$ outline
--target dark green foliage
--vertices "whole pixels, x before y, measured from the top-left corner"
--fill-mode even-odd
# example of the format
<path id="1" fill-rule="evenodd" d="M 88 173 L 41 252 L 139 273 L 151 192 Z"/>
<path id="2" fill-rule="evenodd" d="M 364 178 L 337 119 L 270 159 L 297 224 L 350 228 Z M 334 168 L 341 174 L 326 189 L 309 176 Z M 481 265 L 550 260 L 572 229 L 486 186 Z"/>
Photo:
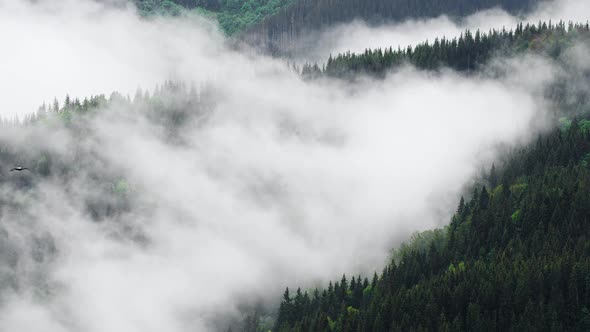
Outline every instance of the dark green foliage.
<path id="1" fill-rule="evenodd" d="M 142 15 L 170 15 L 177 16 L 181 14 L 188 7 L 188 3 L 195 2 L 193 1 L 184 1 L 176 0 L 178 1 L 164 0 L 137 0 L 136 4 Z"/>
<path id="2" fill-rule="evenodd" d="M 287 54 L 295 41 L 300 37 L 311 31 L 318 31 L 332 25 L 350 22 L 355 19 L 362 19 L 367 22 L 376 24 L 391 21 L 398 21 L 406 19 L 435 17 L 444 14 L 454 17 L 461 17 L 487 8 L 500 7 L 514 13 L 524 11 L 543 0 L 417 0 L 410 1 L 404 0 L 299 0 L 292 5 L 283 9 L 276 15 L 269 17 L 249 31 L 249 37 L 252 41 L 273 53 Z"/>
<path id="3" fill-rule="evenodd" d="M 420 69 L 431 70 L 436 70 L 444 67 L 465 72 L 475 71 L 488 62 L 493 56 L 504 56 L 517 54 L 527 51 L 556 58 L 575 41 L 590 39 L 590 26 L 586 24 L 566 24 L 562 22 L 556 24 L 546 23 L 519 25 L 513 30 L 492 30 L 486 33 L 467 31 L 458 38 L 448 39 L 444 37 L 433 42 L 425 42 L 414 47 L 368 50 L 361 54 L 350 53 L 340 54 L 334 57 L 330 56 L 322 71 L 317 65 L 304 65 L 301 73 L 306 77 L 317 77 L 323 74 L 327 76 L 352 79 L 361 74 L 377 76 L 383 76 L 388 71 L 405 64 L 410 64 Z"/>
<path id="4" fill-rule="evenodd" d="M 217 16 L 220 24 L 224 31 L 230 35 L 241 31 L 261 21 L 267 16 L 275 14 L 281 9 L 291 4 L 296 0 L 249 0 L 245 1 L 241 0 L 222 0 L 222 10 Z"/>
<path id="5" fill-rule="evenodd" d="M 351 21 L 356 18 L 361 18 L 369 22 L 378 23 L 386 21 L 423 17 L 432 17 L 444 14 L 460 17 L 486 8 L 499 7 L 515 12 L 526 10 L 542 0 L 452 0 L 443 2 L 432 0 L 407 1 L 403 0 L 348 0 L 334 1 L 322 0 L 318 1 L 302 0 L 134 0 L 142 15 L 171 15 L 175 16 L 195 10 L 217 18 L 223 31 L 230 35 L 238 33 L 251 28 L 246 35 L 247 39 L 263 46 L 275 53 L 288 48 L 297 36 L 307 31 L 318 29 L 331 25 Z"/>
<path id="6" fill-rule="evenodd" d="M 277 13 L 279 9 L 289 5 L 296 0 L 136 0 L 137 7 L 143 15 L 170 15 L 177 16 L 192 10 L 196 10 L 200 12 L 217 18 L 221 27 L 225 33 L 231 35 L 236 33 L 259 22 L 266 17 Z"/>
<path id="7" fill-rule="evenodd" d="M 440 331 L 462 330 L 481 331 L 587 331 L 590 324 L 590 169 L 581 161 L 590 150 L 590 135 L 579 126 L 583 119 L 574 119 L 569 130 L 555 129 L 529 146 L 513 152 L 501 167 L 494 167 L 498 183 L 495 187 L 480 187 L 469 201 L 461 200 L 451 222 L 445 229 L 418 235 L 394 254 L 392 261 L 371 285 L 361 277 L 355 277 L 348 285 L 345 278 L 322 291 L 316 290 L 305 306 L 295 309 L 293 297 L 286 296 L 281 305 L 282 312 L 290 312 L 289 318 L 279 315 L 275 331 Z"/>

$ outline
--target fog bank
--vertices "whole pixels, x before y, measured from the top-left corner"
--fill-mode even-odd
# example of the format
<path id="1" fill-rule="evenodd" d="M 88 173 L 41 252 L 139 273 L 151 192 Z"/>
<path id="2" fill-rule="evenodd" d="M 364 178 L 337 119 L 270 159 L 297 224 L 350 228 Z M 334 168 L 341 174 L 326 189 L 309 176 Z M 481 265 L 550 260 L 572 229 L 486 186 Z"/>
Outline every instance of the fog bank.
<path id="1" fill-rule="evenodd" d="M 559 20 L 586 23 L 590 18 L 590 2 L 575 0 L 555 0 L 541 3 L 536 9 L 529 13 L 519 16 L 514 16 L 501 9 L 484 10 L 460 19 L 452 19 L 445 15 L 430 19 L 410 20 L 373 26 L 359 20 L 346 24 L 338 25 L 310 35 L 300 39 L 293 52 L 294 57 L 299 62 L 325 62 L 330 54 L 334 55 L 348 51 L 361 53 L 368 49 L 399 47 L 403 49 L 409 45 L 415 45 L 427 40 L 431 42 L 436 38 L 446 37 L 451 39 L 459 36 L 467 30 L 487 32 L 492 29 L 500 30 L 505 29 L 514 29 L 519 22 L 536 24 L 540 21 L 547 22 L 551 20 L 556 24 Z"/>
<path id="2" fill-rule="evenodd" d="M 35 105 L 69 93 L 79 97 L 116 90 L 132 94 L 138 85 L 147 89 L 168 79 L 182 80 L 213 89 L 212 109 L 206 120 L 179 127 L 171 141 L 166 128 L 125 104 L 114 105 L 89 118 L 88 131 L 81 136 L 65 126 L 11 128 L 0 134 L 0 144 L 10 144 L 32 154 L 42 149 L 55 159 L 78 164 L 75 174 L 42 177 L 34 173 L 13 176 L 33 177 L 35 185 L 25 189 L 6 187 L 0 190 L 0 197 L 15 207 L 4 211 L 0 219 L 4 264 L 0 270 L 0 331 L 203 331 L 216 329 L 219 317 L 239 315 L 239 305 L 260 300 L 276 301 L 286 285 L 312 286 L 345 273 L 371 273 L 382 268 L 390 248 L 413 232 L 446 224 L 464 184 L 497 157 L 498 148 L 524 143 L 543 129 L 548 108 L 540 91 L 560 73 L 551 62 L 539 58 L 513 59 L 496 65 L 512 68 L 496 79 L 452 73 L 428 74 L 407 67 L 381 81 L 366 81 L 353 86 L 330 80 L 306 82 L 279 60 L 248 55 L 227 48 L 221 34 L 207 21 L 160 19 L 145 21 L 137 17 L 132 8 L 114 10 L 88 1 L 30 2 L 0 0 L 0 35 L 10 51 L 0 53 L 0 65 L 7 74 L 0 76 L 0 88 L 11 92 L 0 99 L 1 116 L 28 114 Z M 112 184 L 94 174 L 107 174 L 126 181 L 130 211 L 96 223 L 83 206 L 89 197 L 100 197 Z"/>

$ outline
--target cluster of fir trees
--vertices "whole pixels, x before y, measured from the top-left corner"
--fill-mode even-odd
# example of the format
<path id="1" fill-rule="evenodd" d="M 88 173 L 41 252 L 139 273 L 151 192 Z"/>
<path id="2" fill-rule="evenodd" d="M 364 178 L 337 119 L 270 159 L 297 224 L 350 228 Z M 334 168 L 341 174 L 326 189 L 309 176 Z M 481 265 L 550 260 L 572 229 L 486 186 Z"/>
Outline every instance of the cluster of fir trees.
<path id="1" fill-rule="evenodd" d="M 583 117 L 561 122 L 562 126 L 539 138 L 527 147 L 514 151 L 499 169 L 493 166 L 484 182 L 474 187 L 470 200 L 461 199 L 450 224 L 446 228 L 422 234 L 396 252 L 392 260 L 380 275 L 371 279 L 355 277 L 348 281 L 346 277 L 329 285 L 327 289 L 292 293 L 286 289 L 273 331 L 571 331 L 589 331 L 590 325 L 590 119 Z"/>
<path id="2" fill-rule="evenodd" d="M 528 10 L 542 0 L 449 0 L 445 1 L 433 0 L 420 0 L 416 1 L 398 0 L 338 0 L 298 0 L 291 5 L 283 8 L 275 15 L 267 17 L 259 24 L 248 30 L 248 40 L 260 46 L 274 54 L 288 54 L 299 38 L 309 33 L 337 24 L 347 23 L 356 19 L 361 19 L 367 22 L 376 24 L 391 21 L 397 21 L 414 18 L 426 18 L 439 16 L 444 14 L 454 17 L 460 17 L 471 14 L 480 10 L 496 7 L 515 13 Z"/>
<path id="3" fill-rule="evenodd" d="M 40 123 L 45 124 L 59 124 L 71 129 L 83 125 L 88 125 L 88 120 L 98 112 L 116 109 L 123 109 L 127 112 L 140 112 L 152 121 L 172 130 L 179 126 L 188 124 L 196 117 L 202 117 L 208 114 L 213 108 L 215 91 L 210 85 L 204 85 L 198 92 L 195 86 L 188 87 L 184 82 L 166 81 L 161 86 L 157 86 L 152 93 L 138 89 L 133 98 L 114 92 L 108 97 L 104 95 L 99 95 L 88 97 L 82 100 L 66 95 L 62 105 L 56 98 L 51 104 L 43 103 L 38 109 L 36 113 L 32 113 L 26 116 L 21 120 L 17 119 L 1 119 L 0 124 L 13 126 L 30 125 Z"/>
<path id="4" fill-rule="evenodd" d="M 508 56 L 528 51 L 556 58 L 575 42 L 586 41 L 590 40 L 590 25 L 559 22 L 555 25 L 551 22 L 540 22 L 536 24 L 520 24 L 513 30 L 491 30 L 487 33 L 466 31 L 458 38 L 449 39 L 444 37 L 433 42 L 425 42 L 412 47 L 369 50 L 359 54 L 349 52 L 330 57 L 322 69 L 316 64 L 307 64 L 302 67 L 302 75 L 307 78 L 316 78 L 325 75 L 332 77 L 352 79 L 361 74 L 377 76 L 384 76 L 387 71 L 406 64 L 410 64 L 420 69 L 435 70 L 442 68 L 450 68 L 460 71 L 473 71 L 478 69 L 489 61 L 493 56 Z"/>

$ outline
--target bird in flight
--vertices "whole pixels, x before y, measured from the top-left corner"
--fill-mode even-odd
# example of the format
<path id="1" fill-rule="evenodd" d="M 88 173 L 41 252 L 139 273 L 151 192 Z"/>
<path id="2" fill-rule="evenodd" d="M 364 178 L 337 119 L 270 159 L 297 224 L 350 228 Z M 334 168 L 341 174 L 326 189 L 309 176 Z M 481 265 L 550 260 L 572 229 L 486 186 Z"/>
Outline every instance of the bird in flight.
<path id="1" fill-rule="evenodd" d="M 20 172 L 25 170 L 29 170 L 28 168 L 20 166 L 16 167 L 15 167 L 10 170 L 12 173 L 12 171 L 16 171 Z"/>

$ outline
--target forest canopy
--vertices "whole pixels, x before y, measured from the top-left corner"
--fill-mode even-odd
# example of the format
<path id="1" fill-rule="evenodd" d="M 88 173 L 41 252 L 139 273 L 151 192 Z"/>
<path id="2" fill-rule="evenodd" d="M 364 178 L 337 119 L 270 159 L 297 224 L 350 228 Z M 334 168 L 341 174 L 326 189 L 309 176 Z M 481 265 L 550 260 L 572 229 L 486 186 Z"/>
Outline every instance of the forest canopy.
<path id="1" fill-rule="evenodd" d="M 263 19 L 276 13 L 282 8 L 291 5 L 295 0 L 187 0 L 135 0 L 140 13 L 147 16 L 156 15 L 171 15 L 176 16 L 193 11 L 200 14 L 214 18 L 218 21 L 221 28 L 226 34 L 231 35 L 235 34 L 262 21 Z"/>

